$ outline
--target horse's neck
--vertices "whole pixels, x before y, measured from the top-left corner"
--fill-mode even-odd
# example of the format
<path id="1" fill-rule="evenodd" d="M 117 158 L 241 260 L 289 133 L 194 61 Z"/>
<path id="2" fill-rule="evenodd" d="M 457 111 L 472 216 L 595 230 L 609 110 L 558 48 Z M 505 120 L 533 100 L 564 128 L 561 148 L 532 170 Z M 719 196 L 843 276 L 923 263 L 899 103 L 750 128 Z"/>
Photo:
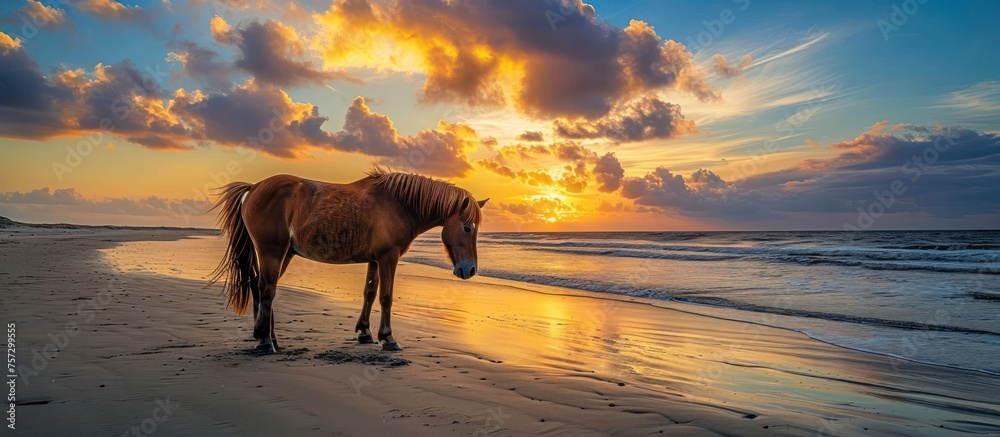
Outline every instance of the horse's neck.
<path id="1" fill-rule="evenodd" d="M 423 217 L 418 208 L 404 203 L 404 205 L 410 212 L 413 217 L 415 226 L 416 226 L 418 235 L 423 233 L 435 227 L 443 225 L 445 218 L 443 217 Z M 432 214 L 433 216 L 437 214 Z"/>
<path id="2" fill-rule="evenodd" d="M 405 195 L 397 190 L 383 190 L 383 193 L 399 202 L 409 213 L 417 230 L 418 235 L 437 226 L 442 226 L 446 218 L 448 212 L 451 208 L 446 197 L 436 198 L 433 203 L 429 205 L 421 203 L 421 198 L 417 196 L 411 196 Z"/>

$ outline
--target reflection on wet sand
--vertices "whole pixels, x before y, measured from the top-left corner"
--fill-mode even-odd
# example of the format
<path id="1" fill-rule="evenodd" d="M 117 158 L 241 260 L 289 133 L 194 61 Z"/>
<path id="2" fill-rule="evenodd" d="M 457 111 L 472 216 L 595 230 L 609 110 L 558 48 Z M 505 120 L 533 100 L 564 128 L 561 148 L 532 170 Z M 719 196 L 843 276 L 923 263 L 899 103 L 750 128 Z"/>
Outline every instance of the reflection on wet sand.
<path id="1" fill-rule="evenodd" d="M 483 361 L 490 380 L 523 384 L 517 394 L 576 408 L 623 408 L 645 418 L 637 426 L 667 418 L 673 421 L 702 420 L 704 412 L 747 421 L 760 417 L 792 433 L 852 434 L 867 429 L 906 434 L 946 431 L 1000 432 L 1000 409 L 994 395 L 1000 391 L 1000 378 L 981 373 L 916 364 L 832 346 L 790 331 L 698 315 L 637 300 L 616 300 L 593 293 L 479 277 L 463 283 L 444 270 L 406 263 L 399 268 L 394 313 L 396 337 L 419 369 L 418 356 L 463 355 Z M 203 279 L 215 264 L 222 242 L 207 237 L 173 242 L 135 242 L 110 250 L 122 270 Z M 332 305 L 359 311 L 365 267 L 361 265 L 333 266 L 296 259 L 280 282 L 275 312 L 282 323 L 282 299 L 296 288 L 319 293 Z M 278 327 L 291 335 L 319 327 L 296 322 Z M 431 381 L 433 365 L 413 378 Z M 343 338 L 329 338 L 330 343 L 340 343 Z"/>

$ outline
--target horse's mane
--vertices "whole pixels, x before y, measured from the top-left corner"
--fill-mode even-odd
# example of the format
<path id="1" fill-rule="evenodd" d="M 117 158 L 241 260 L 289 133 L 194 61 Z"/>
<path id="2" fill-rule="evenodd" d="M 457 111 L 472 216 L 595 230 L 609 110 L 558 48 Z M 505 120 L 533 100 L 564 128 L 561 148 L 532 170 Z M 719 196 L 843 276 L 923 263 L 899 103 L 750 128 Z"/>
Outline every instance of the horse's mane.
<path id="1" fill-rule="evenodd" d="M 443 219 L 457 212 L 463 223 L 479 223 L 481 211 L 469 192 L 445 181 L 435 180 L 425 176 L 410 173 L 390 172 L 379 167 L 375 167 L 367 173 L 367 177 L 375 186 L 379 186 L 387 193 L 395 197 L 419 216 L 427 220 Z M 468 200 L 468 206 L 459 211 L 462 203 Z"/>

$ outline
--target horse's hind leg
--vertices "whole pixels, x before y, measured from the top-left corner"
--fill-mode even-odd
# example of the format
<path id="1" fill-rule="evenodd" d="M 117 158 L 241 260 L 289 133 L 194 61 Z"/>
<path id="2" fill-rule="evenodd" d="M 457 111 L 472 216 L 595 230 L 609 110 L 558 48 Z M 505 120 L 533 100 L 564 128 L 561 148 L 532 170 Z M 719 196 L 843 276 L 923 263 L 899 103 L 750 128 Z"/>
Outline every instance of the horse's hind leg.
<path id="1" fill-rule="evenodd" d="M 259 308 L 260 296 L 260 292 L 259 281 L 251 284 L 252 308 L 252 315 L 255 327 Z"/>
<path id="2" fill-rule="evenodd" d="M 274 329 L 275 319 L 272 308 L 271 316 L 270 321 L 270 336 L 272 345 L 275 350 L 279 350 L 279 346 L 276 337 L 276 330 Z M 281 267 L 279 271 L 278 278 L 279 279 L 283 276 L 294 254 L 289 251 L 285 256 L 282 262 Z"/>
<path id="3" fill-rule="evenodd" d="M 376 297 L 379 283 L 377 262 L 369 262 L 368 267 L 364 292 L 364 304 L 358 321 L 356 327 L 356 331 L 358 334 L 358 342 L 362 344 L 371 344 L 375 343 L 374 339 L 370 330 L 370 313 Z"/>
<path id="4" fill-rule="evenodd" d="M 272 353 L 276 351 L 272 340 L 273 334 L 273 316 L 272 312 L 273 302 L 276 292 L 276 285 L 281 272 L 281 268 L 287 249 L 283 249 L 279 251 L 268 251 L 261 246 L 258 250 L 258 280 L 260 295 L 260 299 L 254 327 L 254 337 L 260 341 L 257 347 L 258 351 L 266 353 Z"/>

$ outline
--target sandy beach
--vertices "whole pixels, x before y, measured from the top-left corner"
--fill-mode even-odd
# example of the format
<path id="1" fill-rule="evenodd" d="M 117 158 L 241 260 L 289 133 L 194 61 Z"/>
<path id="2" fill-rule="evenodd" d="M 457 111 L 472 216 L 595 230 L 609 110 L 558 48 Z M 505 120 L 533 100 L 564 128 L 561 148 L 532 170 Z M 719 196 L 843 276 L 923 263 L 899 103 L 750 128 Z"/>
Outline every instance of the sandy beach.
<path id="1" fill-rule="evenodd" d="M 279 285 L 275 308 L 281 352 L 264 357 L 251 354 L 250 319 L 227 312 L 217 286 L 205 288 L 205 275 L 215 266 L 223 245 L 211 230 L 43 229 L 16 226 L 0 230 L 0 317 L 16 327 L 16 435 L 505 435 L 939 435 L 1000 433 L 1000 376 L 922 364 L 832 346 L 792 331 L 694 314 L 636 299 L 614 299 L 595 293 L 481 277 L 461 282 L 448 271 L 404 261 L 398 270 L 393 332 L 405 351 L 386 354 L 373 345 L 357 345 L 353 329 L 361 303 L 363 265 L 321 265 L 296 258 Z"/>

